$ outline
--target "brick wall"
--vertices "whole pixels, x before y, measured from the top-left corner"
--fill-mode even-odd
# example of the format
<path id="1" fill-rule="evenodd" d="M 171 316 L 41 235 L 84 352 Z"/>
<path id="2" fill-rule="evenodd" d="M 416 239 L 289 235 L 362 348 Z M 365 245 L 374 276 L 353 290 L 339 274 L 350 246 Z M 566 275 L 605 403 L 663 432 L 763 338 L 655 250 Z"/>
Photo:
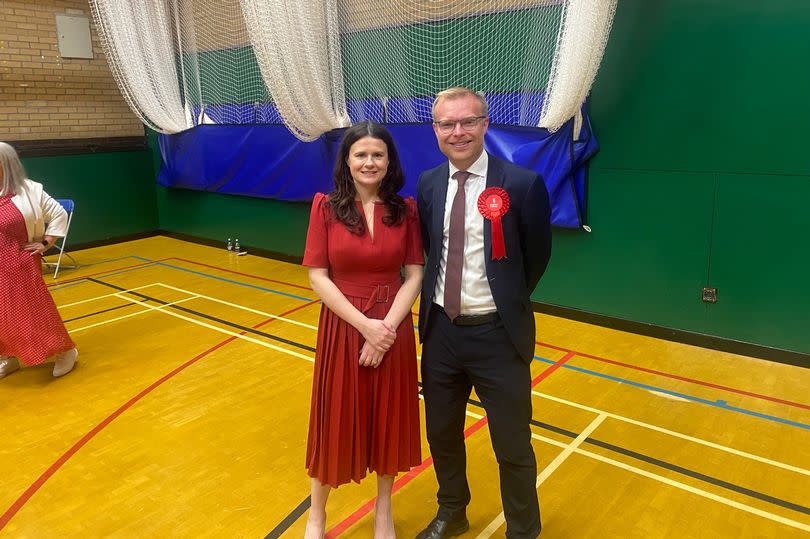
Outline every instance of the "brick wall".
<path id="1" fill-rule="evenodd" d="M 145 128 L 122 98 L 108 65 L 92 20 L 90 8 L 87 0 L 62 0 L 22 1 L 0 0 L 0 141 L 23 140 L 142 136 Z M 83 15 L 90 18 L 94 59 L 61 58 L 57 42 L 56 15 Z"/>

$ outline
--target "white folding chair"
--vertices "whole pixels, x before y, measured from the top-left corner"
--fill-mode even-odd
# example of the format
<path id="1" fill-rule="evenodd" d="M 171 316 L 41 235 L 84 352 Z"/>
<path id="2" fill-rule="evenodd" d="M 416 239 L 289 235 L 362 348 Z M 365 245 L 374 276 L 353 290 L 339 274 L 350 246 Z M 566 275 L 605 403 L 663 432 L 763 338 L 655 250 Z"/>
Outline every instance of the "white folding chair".
<path id="1" fill-rule="evenodd" d="M 56 262 L 43 262 L 46 266 L 55 268 L 54 273 L 54 278 L 56 278 L 61 268 L 75 269 L 79 266 L 70 254 L 64 252 L 68 234 L 75 206 L 73 199 L 56 199 L 57 202 L 64 208 L 68 215 L 68 220 L 64 237 L 57 239 L 55 243 L 51 246 L 51 250 L 55 248 L 59 249 L 59 254 Z M 63 256 L 66 256 L 73 264 L 69 266 L 63 266 L 62 263 Z"/>

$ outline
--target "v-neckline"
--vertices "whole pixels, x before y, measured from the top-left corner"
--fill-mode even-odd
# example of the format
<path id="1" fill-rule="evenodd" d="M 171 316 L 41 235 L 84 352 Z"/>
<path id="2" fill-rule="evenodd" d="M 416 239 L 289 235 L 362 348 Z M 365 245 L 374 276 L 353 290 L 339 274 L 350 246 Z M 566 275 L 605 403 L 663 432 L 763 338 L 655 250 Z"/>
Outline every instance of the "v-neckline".
<path id="1" fill-rule="evenodd" d="M 376 209 L 378 205 L 382 203 L 381 201 L 374 201 L 370 221 L 366 213 L 365 208 L 362 200 L 356 200 L 360 207 L 363 218 L 365 223 L 365 227 L 370 239 L 370 240 L 373 245 L 376 234 L 375 235 L 374 230 L 376 223 Z"/>

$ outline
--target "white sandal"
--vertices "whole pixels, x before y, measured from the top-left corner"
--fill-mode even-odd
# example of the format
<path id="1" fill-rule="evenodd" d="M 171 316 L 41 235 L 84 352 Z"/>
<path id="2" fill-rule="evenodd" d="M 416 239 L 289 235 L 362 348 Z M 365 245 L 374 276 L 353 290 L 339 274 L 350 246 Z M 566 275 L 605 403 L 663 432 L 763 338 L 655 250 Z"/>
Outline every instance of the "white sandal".
<path id="1" fill-rule="evenodd" d="M 58 354 L 55 359 L 55 363 L 53 373 L 53 377 L 60 377 L 72 371 L 77 360 L 78 352 L 76 348 L 71 349 L 71 350 Z"/>
<path id="2" fill-rule="evenodd" d="M 20 366 L 19 362 L 16 358 L 7 356 L 0 356 L 0 379 L 18 370 L 19 370 Z"/>

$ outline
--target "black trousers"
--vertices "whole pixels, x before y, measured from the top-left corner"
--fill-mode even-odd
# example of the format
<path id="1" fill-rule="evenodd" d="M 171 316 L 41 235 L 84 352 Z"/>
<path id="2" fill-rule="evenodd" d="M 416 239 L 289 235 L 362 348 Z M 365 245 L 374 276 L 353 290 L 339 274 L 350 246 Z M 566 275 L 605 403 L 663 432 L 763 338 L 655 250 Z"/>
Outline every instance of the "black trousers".
<path id="1" fill-rule="evenodd" d="M 466 474 L 466 453 L 464 437 L 466 403 L 474 387 L 486 411 L 492 443 L 499 466 L 501 495 L 509 539 L 535 539 L 541 529 L 539 505 L 535 486 L 537 471 L 530 433 L 531 405 L 531 376 L 528 364 L 519 356 L 500 319 L 477 326 L 454 326 L 441 309 L 433 307 L 427 338 L 423 344 L 421 368 L 426 410 L 427 435 L 439 486 L 438 494 L 439 518 L 452 519 L 464 512 L 471 499 Z"/>

